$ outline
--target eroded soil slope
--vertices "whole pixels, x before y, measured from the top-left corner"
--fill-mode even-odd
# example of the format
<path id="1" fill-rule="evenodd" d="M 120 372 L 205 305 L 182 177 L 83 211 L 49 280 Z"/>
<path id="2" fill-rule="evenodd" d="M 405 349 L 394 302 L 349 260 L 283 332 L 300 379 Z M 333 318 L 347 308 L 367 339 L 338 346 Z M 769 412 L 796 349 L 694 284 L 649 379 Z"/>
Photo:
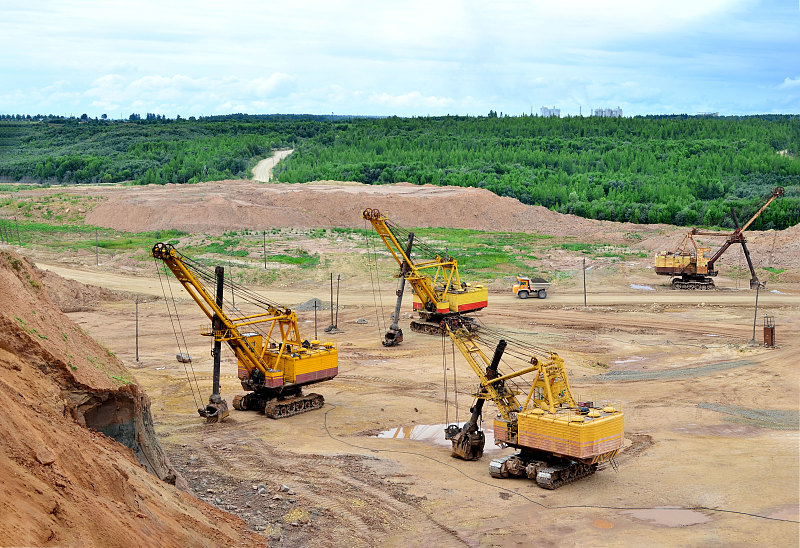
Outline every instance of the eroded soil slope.
<path id="1" fill-rule="evenodd" d="M 0 545 L 139 546 L 143 545 L 182 546 L 257 544 L 261 538 L 244 531 L 244 523 L 201 502 L 166 482 L 181 484 L 182 480 L 171 467 L 156 438 L 151 419 L 149 400 L 114 354 L 94 341 L 56 307 L 34 268 L 19 256 L 5 251 L 0 254 L 0 393 L 3 404 L 3 419 L 0 423 L 0 506 Z"/>

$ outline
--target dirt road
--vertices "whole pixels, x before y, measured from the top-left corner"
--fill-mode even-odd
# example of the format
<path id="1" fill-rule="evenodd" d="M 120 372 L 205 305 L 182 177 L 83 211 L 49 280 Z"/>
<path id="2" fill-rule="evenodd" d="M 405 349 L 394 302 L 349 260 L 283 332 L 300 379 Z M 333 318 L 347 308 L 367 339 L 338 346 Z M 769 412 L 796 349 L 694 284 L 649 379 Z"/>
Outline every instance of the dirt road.
<path id="1" fill-rule="evenodd" d="M 293 152 L 293 148 L 286 150 L 276 150 L 271 156 L 260 161 L 253 169 L 253 180 L 259 182 L 270 182 L 272 178 L 272 171 L 276 164 L 288 156 Z"/>

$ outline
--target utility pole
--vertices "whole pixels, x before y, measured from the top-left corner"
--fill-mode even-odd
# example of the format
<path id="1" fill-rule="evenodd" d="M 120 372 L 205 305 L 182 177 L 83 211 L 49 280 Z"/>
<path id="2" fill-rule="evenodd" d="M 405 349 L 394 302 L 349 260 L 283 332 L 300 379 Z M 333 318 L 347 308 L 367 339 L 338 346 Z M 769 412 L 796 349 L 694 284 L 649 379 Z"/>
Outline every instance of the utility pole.
<path id="1" fill-rule="evenodd" d="M 319 340 L 318 336 L 317 325 L 317 316 L 318 302 L 315 298 L 314 303 L 314 318 L 315 336 L 315 340 Z"/>
<path id="2" fill-rule="evenodd" d="M 585 309 L 587 307 L 586 288 L 586 267 L 585 263 L 586 261 L 584 256 L 583 261 L 583 283 L 584 301 L 584 305 Z"/>
<path id="3" fill-rule="evenodd" d="M 96 229 L 95 234 L 96 254 L 96 266 L 99 266 L 99 260 L 98 241 L 98 229 Z"/>
<path id="4" fill-rule="evenodd" d="M 338 328 L 338 320 L 339 298 L 340 276 L 340 274 L 337 274 L 337 282 L 336 303 L 336 316 L 335 314 L 336 319 L 334 324 L 335 328 L 339 329 Z"/>
<path id="5" fill-rule="evenodd" d="M 19 224 L 16 216 L 15 215 L 14 220 L 15 220 L 17 233 L 19 246 L 22 247 L 21 239 L 20 234 L 19 228 Z"/>
<path id="6" fill-rule="evenodd" d="M 267 269 L 266 250 L 266 232 L 264 229 L 263 234 L 263 251 L 264 267 L 265 271 Z"/>

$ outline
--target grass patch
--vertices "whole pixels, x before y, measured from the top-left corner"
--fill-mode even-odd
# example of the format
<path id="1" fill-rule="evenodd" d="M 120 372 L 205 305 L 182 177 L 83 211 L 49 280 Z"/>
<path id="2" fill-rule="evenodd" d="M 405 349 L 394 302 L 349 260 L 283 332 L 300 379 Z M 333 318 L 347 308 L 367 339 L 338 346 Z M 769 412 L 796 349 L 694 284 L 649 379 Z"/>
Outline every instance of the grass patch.
<path id="1" fill-rule="evenodd" d="M 165 230 L 136 233 L 120 232 L 110 229 L 78 224 L 52 223 L 22 219 L 13 228 L 19 230 L 19 238 L 23 246 L 42 246 L 56 251 L 65 250 L 77 251 L 82 250 L 93 251 L 96 245 L 100 250 L 115 251 L 129 251 L 145 248 L 149 249 L 156 242 L 168 239 L 173 242 L 178 242 L 177 238 L 188 235 L 186 232 L 177 230 Z"/>
<path id="2" fill-rule="evenodd" d="M 300 268 L 308 268 L 317 266 L 320 262 L 320 256 L 317 254 L 310 254 L 304 250 L 297 249 L 297 254 L 293 255 L 281 254 L 267 255 L 266 260 L 270 262 L 300 266 Z"/>

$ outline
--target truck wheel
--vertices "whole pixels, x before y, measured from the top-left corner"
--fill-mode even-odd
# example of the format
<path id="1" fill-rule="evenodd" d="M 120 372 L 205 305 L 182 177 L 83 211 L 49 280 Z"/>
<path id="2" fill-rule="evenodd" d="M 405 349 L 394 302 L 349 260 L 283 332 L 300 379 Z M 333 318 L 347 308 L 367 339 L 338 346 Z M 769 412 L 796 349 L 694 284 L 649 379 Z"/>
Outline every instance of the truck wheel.
<path id="1" fill-rule="evenodd" d="M 538 290 L 538 298 L 541 299 L 545 299 L 546 297 L 546 291 L 545 289 L 542 289 Z"/>
<path id="2" fill-rule="evenodd" d="M 524 290 L 522 290 L 518 292 L 518 297 L 521 299 L 527 299 L 529 295 L 528 291 Z"/>

